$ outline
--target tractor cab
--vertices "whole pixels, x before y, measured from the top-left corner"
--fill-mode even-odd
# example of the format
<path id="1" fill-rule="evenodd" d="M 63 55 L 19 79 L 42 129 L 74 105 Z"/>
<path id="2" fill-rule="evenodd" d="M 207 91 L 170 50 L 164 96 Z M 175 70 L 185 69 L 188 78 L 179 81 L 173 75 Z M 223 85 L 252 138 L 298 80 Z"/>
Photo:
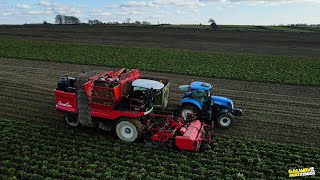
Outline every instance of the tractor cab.
<path id="1" fill-rule="evenodd" d="M 196 104 L 201 110 L 202 108 L 200 107 L 207 106 L 211 101 L 211 97 L 212 85 L 208 83 L 205 83 L 197 81 L 195 82 L 193 82 L 189 85 L 184 85 L 180 86 L 180 90 L 186 92 L 182 98 L 182 103 L 191 103 Z"/>
<path id="2" fill-rule="evenodd" d="M 196 100 L 201 103 L 202 106 L 206 106 L 209 104 L 207 103 L 211 101 L 211 92 L 212 88 L 211 84 L 207 83 L 198 82 L 194 82 L 190 84 L 190 87 L 191 91 L 190 96 Z"/>
<path id="3" fill-rule="evenodd" d="M 180 86 L 180 90 L 185 92 L 185 93 L 180 102 L 180 113 L 183 118 L 187 120 L 191 120 L 200 119 L 206 122 L 210 122 L 215 121 L 219 127 L 223 128 L 227 128 L 232 126 L 234 120 L 234 116 L 241 116 L 242 112 L 240 109 L 234 108 L 233 101 L 227 98 L 219 96 L 212 96 L 212 86 L 211 84 L 199 81 L 195 81 L 188 85 L 184 85 Z"/>

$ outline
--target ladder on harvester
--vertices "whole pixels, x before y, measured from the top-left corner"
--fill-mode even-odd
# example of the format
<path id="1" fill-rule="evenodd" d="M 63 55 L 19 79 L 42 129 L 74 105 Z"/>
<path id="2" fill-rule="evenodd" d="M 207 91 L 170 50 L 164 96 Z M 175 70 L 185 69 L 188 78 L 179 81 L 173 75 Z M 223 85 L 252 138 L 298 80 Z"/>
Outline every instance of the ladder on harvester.
<path id="1" fill-rule="evenodd" d="M 90 108 L 89 101 L 84 88 L 83 86 L 87 81 L 88 80 L 85 75 L 81 75 L 79 76 L 78 76 L 76 84 L 77 84 L 77 95 L 78 113 L 78 119 L 81 124 L 85 126 L 92 127 L 94 127 L 94 123 L 91 116 L 90 112 Z"/>

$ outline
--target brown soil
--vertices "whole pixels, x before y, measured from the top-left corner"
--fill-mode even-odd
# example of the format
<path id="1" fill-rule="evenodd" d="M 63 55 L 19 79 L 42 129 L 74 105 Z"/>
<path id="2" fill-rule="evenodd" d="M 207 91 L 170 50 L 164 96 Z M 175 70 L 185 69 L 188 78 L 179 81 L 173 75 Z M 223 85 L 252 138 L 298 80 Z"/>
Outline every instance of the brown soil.
<path id="1" fill-rule="evenodd" d="M 289 143 L 320 147 L 320 140 L 318 137 L 320 133 L 320 87 L 311 87 L 261 83 L 230 80 L 225 80 L 209 78 L 171 74 L 147 72 L 141 72 L 147 76 L 156 76 L 169 78 L 171 81 L 171 89 L 170 100 L 171 104 L 177 104 L 179 99 L 184 94 L 178 90 L 178 85 L 190 83 L 193 80 L 200 80 L 212 83 L 214 87 L 214 94 L 228 97 L 234 100 L 236 106 L 243 109 L 244 113 L 243 117 L 237 119 L 234 127 L 228 130 L 223 130 L 217 129 L 216 133 L 220 135 L 229 135 L 237 137 L 243 137 L 251 139 L 265 140 L 274 142 Z M 81 71 L 100 70 L 110 70 L 110 68 L 46 62 L 0 58 L 0 117 L 15 120 L 20 120 L 44 123 L 51 127 L 61 127 L 64 123 L 63 119 L 56 118 L 54 107 L 54 97 L 52 92 L 55 87 L 60 75 L 67 73 L 71 76 L 77 76 Z"/>
<path id="2" fill-rule="evenodd" d="M 76 26 L 71 25 L 67 26 L 63 25 L 30 25 L 26 26 L 0 26 L 0 39 L 14 39 L 37 40 L 43 40 L 69 42 L 98 44 L 137 47 L 159 48 L 180 49 L 214 52 L 225 53 L 241 53 L 248 54 L 271 55 L 306 56 L 320 56 L 320 33 L 307 33 L 285 32 L 263 32 L 241 31 L 220 31 L 189 29 L 175 29 L 152 27 L 138 27 L 100 26 L 90 26 L 86 25 Z"/>

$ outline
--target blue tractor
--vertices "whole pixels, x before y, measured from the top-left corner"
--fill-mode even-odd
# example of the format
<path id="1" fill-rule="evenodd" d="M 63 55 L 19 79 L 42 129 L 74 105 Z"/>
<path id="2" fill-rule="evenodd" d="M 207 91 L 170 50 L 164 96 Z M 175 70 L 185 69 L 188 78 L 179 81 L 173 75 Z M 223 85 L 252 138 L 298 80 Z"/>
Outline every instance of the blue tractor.
<path id="1" fill-rule="evenodd" d="M 179 87 L 181 91 L 184 91 L 185 93 L 180 102 L 180 115 L 186 120 L 190 121 L 195 119 L 199 119 L 209 124 L 213 122 L 220 128 L 227 128 L 231 127 L 234 123 L 234 116 L 242 116 L 242 110 L 234 107 L 233 101 L 225 97 L 218 96 L 214 96 L 211 94 L 212 90 L 212 85 L 208 83 L 198 81 L 194 81 L 189 85 L 183 85 Z"/>

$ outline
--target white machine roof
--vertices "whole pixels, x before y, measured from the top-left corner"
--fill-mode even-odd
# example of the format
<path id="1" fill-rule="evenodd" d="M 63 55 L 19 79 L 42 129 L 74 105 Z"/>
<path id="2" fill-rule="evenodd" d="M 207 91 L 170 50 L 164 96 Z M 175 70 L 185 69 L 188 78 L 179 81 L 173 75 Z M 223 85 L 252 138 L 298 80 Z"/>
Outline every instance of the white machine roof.
<path id="1" fill-rule="evenodd" d="M 164 86 L 164 84 L 158 81 L 147 79 L 137 79 L 132 82 L 132 86 L 136 87 L 140 87 L 148 89 L 153 89 L 158 90 L 163 88 Z"/>

